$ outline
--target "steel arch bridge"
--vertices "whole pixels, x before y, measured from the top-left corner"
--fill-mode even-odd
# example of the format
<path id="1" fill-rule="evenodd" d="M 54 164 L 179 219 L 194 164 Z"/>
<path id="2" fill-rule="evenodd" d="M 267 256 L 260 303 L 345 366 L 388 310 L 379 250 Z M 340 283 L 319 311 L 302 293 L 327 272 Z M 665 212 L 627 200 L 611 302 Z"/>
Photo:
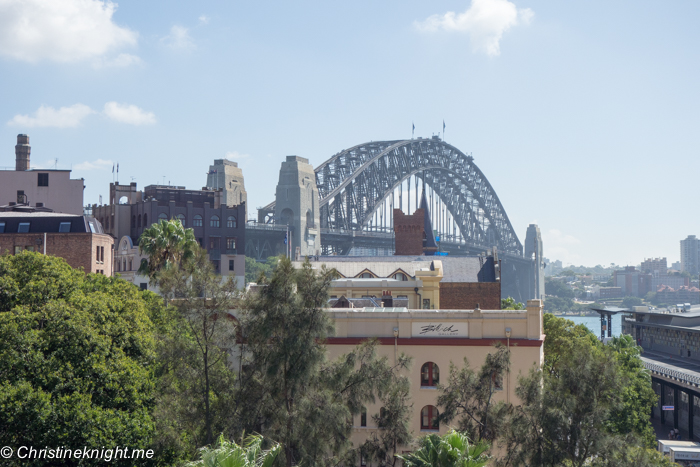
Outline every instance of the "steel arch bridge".
<path id="1" fill-rule="evenodd" d="M 502 252 L 522 256 L 522 246 L 495 191 L 471 157 L 436 137 L 429 139 L 420 139 L 374 142 L 366 143 L 341 151 L 319 166 L 315 171 L 320 200 L 320 216 L 321 228 L 336 232 L 367 231 L 379 206 L 395 196 L 396 188 L 412 176 L 420 178 L 443 203 L 465 242 L 474 246 L 489 249 L 495 246 Z"/>
<path id="2" fill-rule="evenodd" d="M 437 220 L 444 244 L 462 244 L 466 246 L 464 252 L 489 251 L 495 246 L 499 252 L 522 257 L 523 248 L 494 189 L 470 156 L 434 136 L 430 139 L 420 139 L 368 142 L 339 152 L 315 169 L 316 182 L 319 192 L 321 239 L 324 253 L 348 254 L 349 248 L 343 246 L 343 239 L 351 238 L 356 246 L 358 237 L 364 237 L 364 245 L 391 243 L 393 207 L 397 206 L 396 199 L 398 191 L 398 206 L 403 206 L 401 191 L 407 179 L 409 187 L 412 176 L 417 185 L 419 179 L 442 202 L 443 218 Z M 271 214 L 274 210 L 274 202 L 262 209 Z"/>

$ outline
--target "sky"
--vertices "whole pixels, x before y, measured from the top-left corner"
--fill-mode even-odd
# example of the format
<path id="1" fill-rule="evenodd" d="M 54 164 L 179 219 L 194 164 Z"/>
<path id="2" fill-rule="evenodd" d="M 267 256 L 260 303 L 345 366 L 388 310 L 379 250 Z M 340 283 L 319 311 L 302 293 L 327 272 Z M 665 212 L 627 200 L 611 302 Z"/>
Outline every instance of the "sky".
<path id="1" fill-rule="evenodd" d="M 495 190 L 522 243 L 529 223 L 537 223 L 542 231 L 545 257 L 576 265 L 638 265 L 644 258 L 667 257 L 670 263 L 680 259 L 680 240 L 691 234 L 700 235 L 696 188 L 699 172 L 700 74 L 700 2 L 487 0 L 439 1 L 396 0 L 341 2 L 140 1 L 58 0 L 0 0 L 0 167 L 13 167 L 17 133 L 30 135 L 32 167 L 72 169 L 74 178 L 85 178 L 84 204 L 107 201 L 113 165 L 119 163 L 119 182 L 146 185 L 164 182 L 199 190 L 205 183 L 209 164 L 224 157 L 238 162 L 244 173 L 251 217 L 256 217 L 256 208 L 273 201 L 280 165 L 287 154 L 305 157 L 316 167 L 340 150 L 369 141 L 410 138 L 412 122 L 418 136 L 428 137 L 446 128 L 444 140 L 472 156 Z"/>

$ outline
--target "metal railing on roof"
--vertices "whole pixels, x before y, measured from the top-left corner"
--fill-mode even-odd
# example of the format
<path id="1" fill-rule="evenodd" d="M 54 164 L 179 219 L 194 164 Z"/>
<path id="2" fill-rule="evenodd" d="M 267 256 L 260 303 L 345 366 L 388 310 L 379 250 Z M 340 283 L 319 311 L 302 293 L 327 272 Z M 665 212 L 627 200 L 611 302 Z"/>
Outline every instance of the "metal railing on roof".
<path id="1" fill-rule="evenodd" d="M 685 384 L 700 388 L 700 377 L 688 374 L 681 371 L 672 369 L 656 364 L 644 361 L 645 367 L 653 373 Z"/>

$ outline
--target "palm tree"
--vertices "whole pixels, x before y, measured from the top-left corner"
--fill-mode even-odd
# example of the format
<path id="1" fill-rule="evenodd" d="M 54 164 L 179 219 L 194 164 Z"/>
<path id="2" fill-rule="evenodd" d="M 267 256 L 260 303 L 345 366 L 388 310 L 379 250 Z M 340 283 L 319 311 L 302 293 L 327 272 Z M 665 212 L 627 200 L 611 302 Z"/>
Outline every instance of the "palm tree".
<path id="1" fill-rule="evenodd" d="M 199 247 L 192 229 L 185 229 L 179 220 L 173 219 L 167 221 L 163 219 L 145 229 L 139 239 L 139 253 L 148 255 L 149 259 L 142 262 L 137 273 L 149 276 L 151 283 L 157 283 L 160 272 L 169 269 L 174 266 L 179 266 L 194 257 L 195 253 Z"/>
<path id="2" fill-rule="evenodd" d="M 200 459 L 196 461 L 189 463 L 187 467 L 270 467 L 281 450 L 281 446 L 277 443 L 270 450 L 262 450 L 262 444 L 263 440 L 262 436 L 250 436 L 242 441 L 241 445 L 227 441 L 221 434 L 218 441 L 218 446 L 214 447 L 205 447 L 200 450 Z"/>
<path id="3" fill-rule="evenodd" d="M 404 460 L 404 467 L 483 467 L 491 459 L 485 453 L 489 448 L 488 444 L 481 442 L 471 446 L 468 438 L 465 434 L 452 430 L 442 437 L 436 434 L 432 434 L 424 437 L 419 441 L 419 449 L 405 456 L 396 456 Z"/>

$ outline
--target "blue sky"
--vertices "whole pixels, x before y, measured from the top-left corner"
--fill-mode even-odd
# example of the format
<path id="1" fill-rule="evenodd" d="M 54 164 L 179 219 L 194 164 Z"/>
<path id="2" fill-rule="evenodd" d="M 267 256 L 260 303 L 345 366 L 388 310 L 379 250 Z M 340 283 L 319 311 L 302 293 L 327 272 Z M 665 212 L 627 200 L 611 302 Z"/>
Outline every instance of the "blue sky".
<path id="1" fill-rule="evenodd" d="M 165 182 L 197 189 L 205 184 L 208 165 L 216 158 L 230 157 L 243 167 L 252 217 L 256 208 L 273 200 L 280 162 L 290 153 L 309 158 L 315 166 L 342 149 L 371 140 L 408 138 L 414 121 L 417 136 L 431 136 L 447 124 L 446 141 L 471 154 L 497 192 L 522 242 L 528 223 L 537 222 L 543 231 L 546 257 L 576 264 L 637 264 L 646 257 L 667 256 L 670 262 L 679 260 L 679 240 L 700 231 L 696 208 L 700 106 L 699 2 L 602 1 L 564 2 L 518 0 L 335 2 L 226 2 L 120 1 L 118 5 L 92 0 L 0 0 L 0 118 L 1 166 L 13 166 L 16 133 L 30 134 L 33 166 L 72 168 L 76 177 L 85 177 L 85 204 L 107 198 L 113 163 L 120 162 L 120 182 L 136 181 L 139 186 Z"/>

